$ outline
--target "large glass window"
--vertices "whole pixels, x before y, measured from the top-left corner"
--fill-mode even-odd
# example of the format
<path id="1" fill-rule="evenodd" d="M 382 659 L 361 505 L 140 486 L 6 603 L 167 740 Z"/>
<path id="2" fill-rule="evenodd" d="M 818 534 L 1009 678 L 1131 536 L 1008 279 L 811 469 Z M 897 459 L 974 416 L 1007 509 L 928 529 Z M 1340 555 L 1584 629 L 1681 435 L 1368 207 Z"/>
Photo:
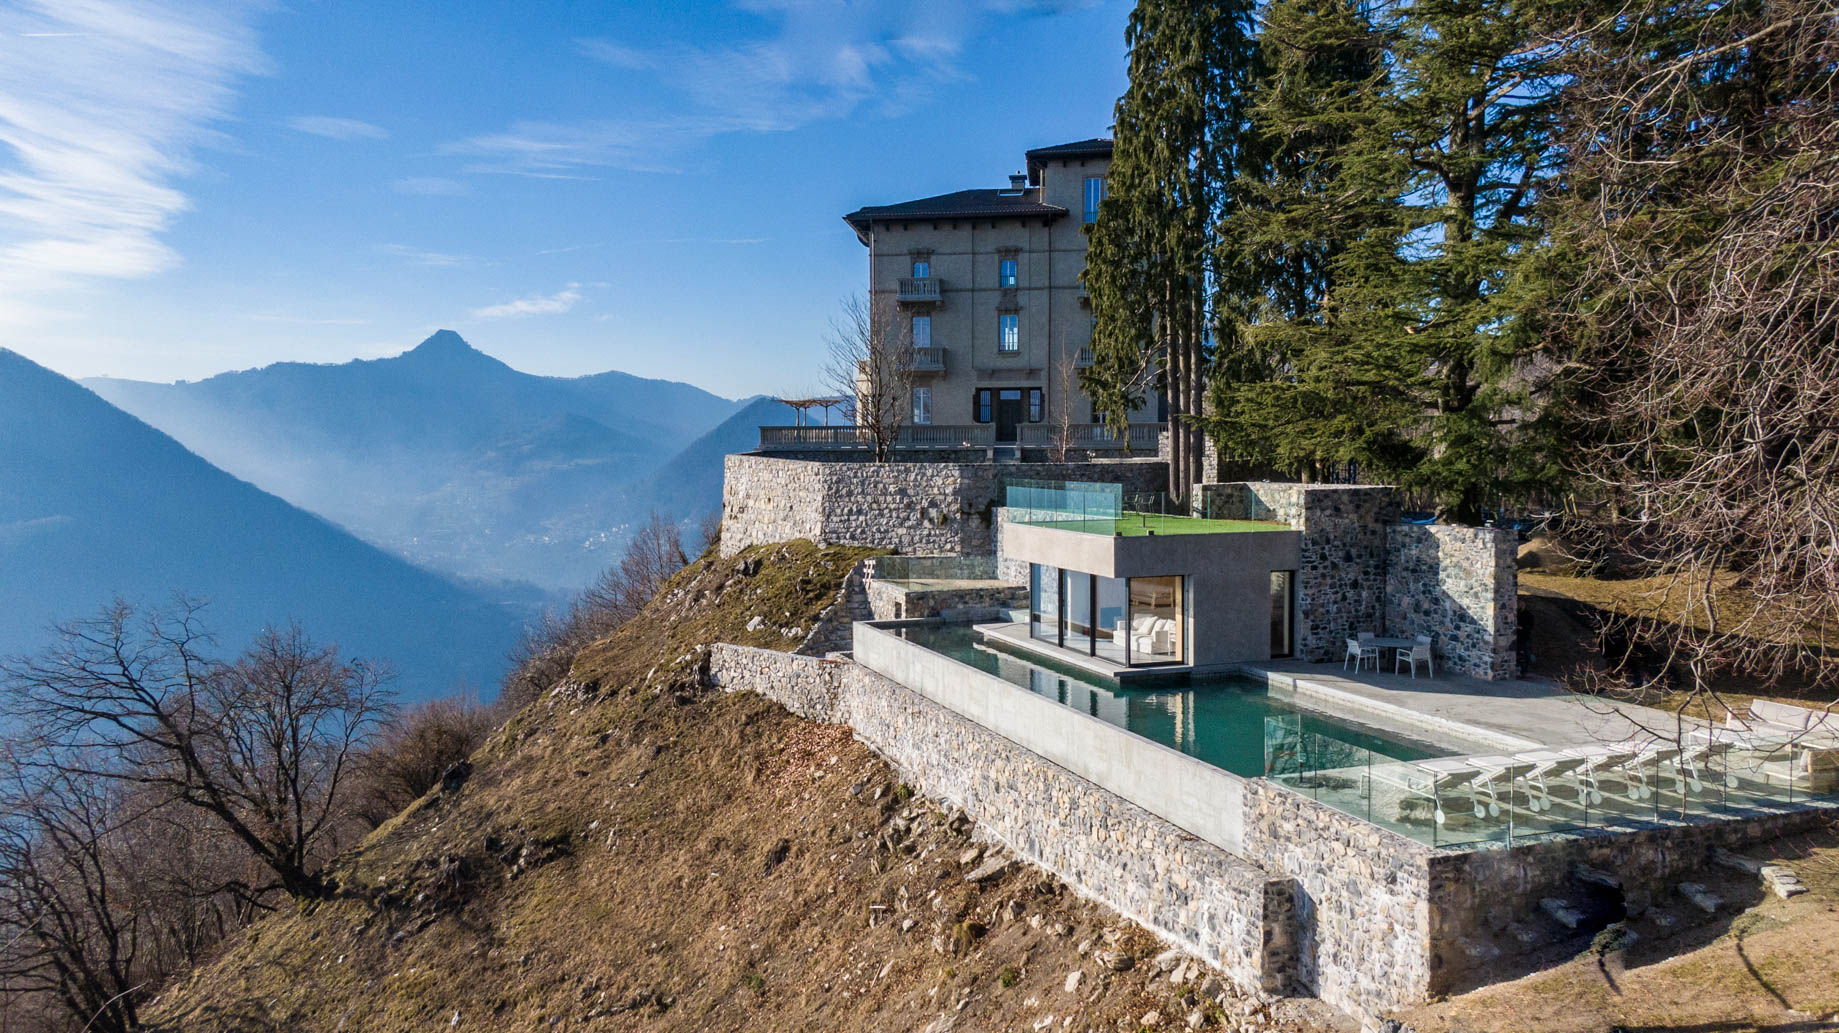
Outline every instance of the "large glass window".
<path id="1" fill-rule="evenodd" d="M 1181 662 L 1185 657 L 1182 612 L 1182 576 L 1160 576 L 1129 578 L 1129 645 L 1132 664 Z"/>
<path id="2" fill-rule="evenodd" d="M 927 386 L 913 387 L 912 394 L 912 420 L 915 425 L 930 425 L 932 421 L 931 406 L 931 388 Z"/>
<path id="3" fill-rule="evenodd" d="M 1005 353 L 1013 353 L 1019 351 L 1019 314 L 1000 314 L 999 319 L 999 334 L 998 351 Z"/>
<path id="4" fill-rule="evenodd" d="M 1030 636 L 1057 645 L 1060 640 L 1060 572 L 1059 568 L 1037 564 L 1030 564 Z"/>
<path id="5" fill-rule="evenodd" d="M 931 316 L 914 316 L 911 323 L 912 335 L 912 343 L 915 348 L 931 348 Z"/>
<path id="6" fill-rule="evenodd" d="M 1270 577 L 1270 609 L 1271 627 L 1270 654 L 1272 658 L 1291 657 L 1293 653 L 1294 571 L 1272 571 Z"/>

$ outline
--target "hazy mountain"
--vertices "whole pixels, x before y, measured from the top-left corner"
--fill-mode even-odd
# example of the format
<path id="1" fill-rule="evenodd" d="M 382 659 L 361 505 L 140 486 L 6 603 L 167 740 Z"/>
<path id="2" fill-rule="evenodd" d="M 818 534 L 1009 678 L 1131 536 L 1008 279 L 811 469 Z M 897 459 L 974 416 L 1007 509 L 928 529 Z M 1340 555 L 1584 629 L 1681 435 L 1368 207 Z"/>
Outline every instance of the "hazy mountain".
<path id="1" fill-rule="evenodd" d="M 752 450 L 759 444 L 759 426 L 793 424 L 797 415 L 794 409 L 768 397 L 757 396 L 744 402 L 741 409 L 672 458 L 670 462 L 635 488 L 630 497 L 676 520 L 694 520 L 720 507 L 725 455 Z"/>
<path id="2" fill-rule="evenodd" d="M 673 455 L 735 411 L 738 404 L 689 385 L 610 372 L 573 379 L 525 374 L 473 348 L 456 333 L 441 330 L 402 356 L 329 365 L 286 363 L 170 385 L 100 378 L 84 382 L 103 397 L 161 429 L 221 468 L 352 530 L 363 538 L 423 565 L 471 579 L 531 582 L 551 591 L 577 588 L 610 562 L 608 552 L 622 542 L 633 515 L 649 508 L 632 490 Z"/>
<path id="3" fill-rule="evenodd" d="M 347 655 L 388 658 L 399 671 L 398 689 L 416 697 L 448 692 L 463 680 L 489 694 L 495 689 L 523 615 L 395 557 L 214 467 L 176 442 L 81 387 L 11 351 L 0 349 L 0 653 L 31 651 L 45 644 L 52 621 L 89 616 L 118 595 L 146 604 L 165 604 L 177 591 L 209 599 L 208 622 L 226 649 L 238 648 L 260 627 L 297 618 L 317 640 L 338 642 Z"/>

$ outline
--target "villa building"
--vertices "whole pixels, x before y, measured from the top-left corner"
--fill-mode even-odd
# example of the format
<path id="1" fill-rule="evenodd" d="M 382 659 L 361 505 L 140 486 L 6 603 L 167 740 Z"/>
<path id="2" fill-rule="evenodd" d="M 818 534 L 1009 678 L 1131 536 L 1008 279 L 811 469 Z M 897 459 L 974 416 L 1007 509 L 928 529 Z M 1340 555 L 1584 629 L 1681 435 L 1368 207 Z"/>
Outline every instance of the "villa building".
<path id="1" fill-rule="evenodd" d="M 1096 221 L 1112 151 L 1110 139 L 1093 139 L 1026 151 L 1026 172 L 1013 175 L 1007 188 L 965 190 L 900 203 L 862 207 L 844 217 L 868 250 L 871 308 L 890 314 L 902 341 L 913 349 L 910 425 L 988 427 L 996 444 L 1047 444 L 1069 412 L 1086 435 L 1097 421 L 1089 399 L 1078 388 L 1075 371 L 1090 364 L 1093 319 L 1081 277 L 1085 266 L 1088 227 Z M 1130 421 L 1148 423 L 1161 418 L 1153 398 Z"/>

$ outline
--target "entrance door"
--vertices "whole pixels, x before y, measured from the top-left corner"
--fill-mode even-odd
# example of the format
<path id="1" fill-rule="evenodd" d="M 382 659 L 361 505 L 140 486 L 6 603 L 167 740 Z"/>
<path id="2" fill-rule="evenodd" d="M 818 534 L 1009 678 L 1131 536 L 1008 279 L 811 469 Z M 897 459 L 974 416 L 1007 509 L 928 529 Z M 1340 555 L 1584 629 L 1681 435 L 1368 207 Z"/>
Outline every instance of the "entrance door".
<path id="1" fill-rule="evenodd" d="M 995 438 L 998 443 L 1015 443 L 1018 439 L 1018 427 L 1025 417 L 1024 396 L 1022 389 L 998 389 L 995 410 L 995 421 L 996 427 Z"/>

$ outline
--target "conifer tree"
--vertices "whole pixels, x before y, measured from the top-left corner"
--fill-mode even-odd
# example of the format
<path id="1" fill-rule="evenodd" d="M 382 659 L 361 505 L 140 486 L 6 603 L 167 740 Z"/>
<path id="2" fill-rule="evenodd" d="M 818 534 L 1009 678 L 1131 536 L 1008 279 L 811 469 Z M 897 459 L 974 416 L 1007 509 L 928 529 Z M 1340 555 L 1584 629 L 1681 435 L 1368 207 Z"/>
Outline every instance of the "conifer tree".
<path id="1" fill-rule="evenodd" d="M 1155 386 L 1168 398 L 1171 446 L 1169 493 L 1183 500 L 1201 473 L 1202 436 L 1198 421 L 1212 338 L 1224 329 L 1217 316 L 1224 283 L 1218 265 L 1217 230 L 1232 205 L 1231 183 L 1244 127 L 1243 98 L 1253 59 L 1249 1 L 1139 0 L 1125 34 L 1130 50 L 1130 84 L 1115 110 L 1114 151 L 1105 198 L 1093 230 L 1085 277 L 1096 321 L 1093 366 L 1082 378 L 1099 411 L 1114 425 Z"/>

